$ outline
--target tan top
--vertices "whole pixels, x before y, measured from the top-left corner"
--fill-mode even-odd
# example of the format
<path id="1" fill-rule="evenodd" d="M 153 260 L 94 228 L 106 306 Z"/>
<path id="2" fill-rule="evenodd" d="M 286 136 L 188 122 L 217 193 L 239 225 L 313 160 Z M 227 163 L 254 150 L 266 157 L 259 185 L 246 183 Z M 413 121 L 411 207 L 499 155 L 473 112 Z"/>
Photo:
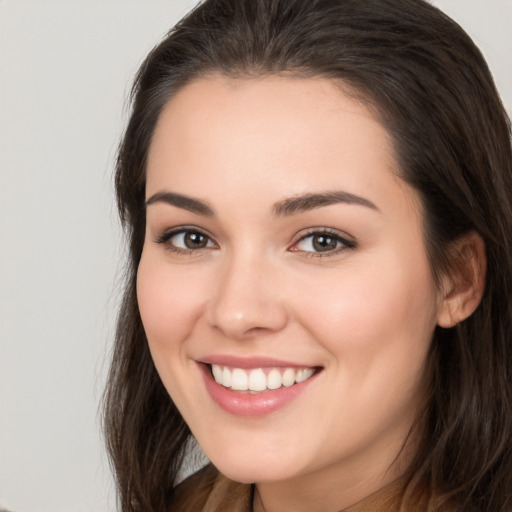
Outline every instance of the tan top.
<path id="1" fill-rule="evenodd" d="M 220 474 L 213 466 L 209 465 L 187 479 L 179 485 L 170 512 L 252 512 L 253 486 L 249 484 L 243 484 L 232 481 Z M 356 504 L 338 512 L 411 512 L 401 510 L 400 505 L 404 490 L 404 480 L 401 479 L 392 483 Z M 414 512 L 426 512 L 430 509 L 428 495 L 424 495 L 415 503 Z M 454 511 L 452 507 L 441 509 L 445 512 Z"/>

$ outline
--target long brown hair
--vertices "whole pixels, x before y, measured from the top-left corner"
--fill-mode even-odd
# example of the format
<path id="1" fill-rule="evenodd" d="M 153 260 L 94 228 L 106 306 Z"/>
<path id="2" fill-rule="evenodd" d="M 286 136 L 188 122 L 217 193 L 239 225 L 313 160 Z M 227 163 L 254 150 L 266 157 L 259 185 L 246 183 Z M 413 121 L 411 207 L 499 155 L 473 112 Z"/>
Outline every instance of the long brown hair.
<path id="1" fill-rule="evenodd" d="M 512 511 L 512 159 L 510 123 L 482 55 L 462 29 L 439 10 L 422 0 L 206 0 L 174 27 L 142 64 L 133 87 L 131 116 L 118 152 L 116 183 L 118 206 L 130 247 L 123 302 L 119 314 L 115 344 L 105 402 L 104 422 L 108 448 L 117 479 L 122 512 L 162 512 L 168 509 L 190 435 L 189 430 L 160 381 L 152 361 L 136 301 L 136 273 L 143 245 L 145 225 L 144 197 L 146 160 L 157 118 L 176 91 L 194 79 L 213 72 L 246 78 L 276 74 L 328 77 L 347 86 L 377 112 L 380 120 L 392 136 L 402 178 L 417 190 L 423 202 L 426 245 L 434 276 L 438 276 L 450 266 L 449 244 L 468 231 L 476 231 L 485 240 L 488 265 L 486 287 L 480 306 L 470 318 L 451 329 L 436 328 L 429 358 L 432 376 L 428 405 L 421 417 L 422 441 L 409 473 L 409 494 L 426 485 L 439 504 L 449 499 L 465 511 L 506 512 Z"/>

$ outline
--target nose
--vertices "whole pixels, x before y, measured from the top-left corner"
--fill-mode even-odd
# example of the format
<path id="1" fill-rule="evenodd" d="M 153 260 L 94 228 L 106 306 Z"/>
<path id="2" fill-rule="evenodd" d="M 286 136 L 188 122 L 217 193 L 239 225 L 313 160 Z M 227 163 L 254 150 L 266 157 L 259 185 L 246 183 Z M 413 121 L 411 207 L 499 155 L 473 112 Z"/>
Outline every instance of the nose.
<path id="1" fill-rule="evenodd" d="M 288 321 L 288 313 L 286 309 L 277 269 L 258 258 L 240 258 L 225 262 L 215 281 L 216 287 L 208 304 L 207 318 L 212 327 L 220 331 L 227 337 L 241 340 L 250 338 L 258 335 L 278 332 L 284 328 Z"/>

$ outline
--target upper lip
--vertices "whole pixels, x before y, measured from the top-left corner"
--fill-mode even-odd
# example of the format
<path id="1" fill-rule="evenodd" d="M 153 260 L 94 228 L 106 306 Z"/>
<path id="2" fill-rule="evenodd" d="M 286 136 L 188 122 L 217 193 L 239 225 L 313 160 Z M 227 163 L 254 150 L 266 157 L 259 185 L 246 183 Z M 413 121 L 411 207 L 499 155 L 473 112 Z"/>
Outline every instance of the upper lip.
<path id="1" fill-rule="evenodd" d="M 246 369 L 255 368 L 285 367 L 300 368 L 309 368 L 317 366 L 315 365 L 305 364 L 273 358 L 265 356 L 242 357 L 238 356 L 217 354 L 203 357 L 197 360 L 199 362 L 212 365 L 213 364 L 235 368 L 242 368 Z"/>

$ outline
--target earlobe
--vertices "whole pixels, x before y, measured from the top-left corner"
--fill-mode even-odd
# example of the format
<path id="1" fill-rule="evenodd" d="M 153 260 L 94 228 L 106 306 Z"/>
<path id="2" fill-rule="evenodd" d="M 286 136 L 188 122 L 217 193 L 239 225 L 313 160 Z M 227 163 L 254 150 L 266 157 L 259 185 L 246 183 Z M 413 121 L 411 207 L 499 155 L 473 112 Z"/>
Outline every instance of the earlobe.
<path id="1" fill-rule="evenodd" d="M 438 310 L 437 323 L 440 327 L 447 328 L 453 327 L 467 318 L 476 310 L 482 298 L 485 286 L 486 266 L 487 266 L 485 248 L 485 244 L 480 235 L 475 232 L 470 232 L 455 241 L 451 250 L 451 260 L 450 271 L 444 276 L 441 291 L 442 295 Z"/>

